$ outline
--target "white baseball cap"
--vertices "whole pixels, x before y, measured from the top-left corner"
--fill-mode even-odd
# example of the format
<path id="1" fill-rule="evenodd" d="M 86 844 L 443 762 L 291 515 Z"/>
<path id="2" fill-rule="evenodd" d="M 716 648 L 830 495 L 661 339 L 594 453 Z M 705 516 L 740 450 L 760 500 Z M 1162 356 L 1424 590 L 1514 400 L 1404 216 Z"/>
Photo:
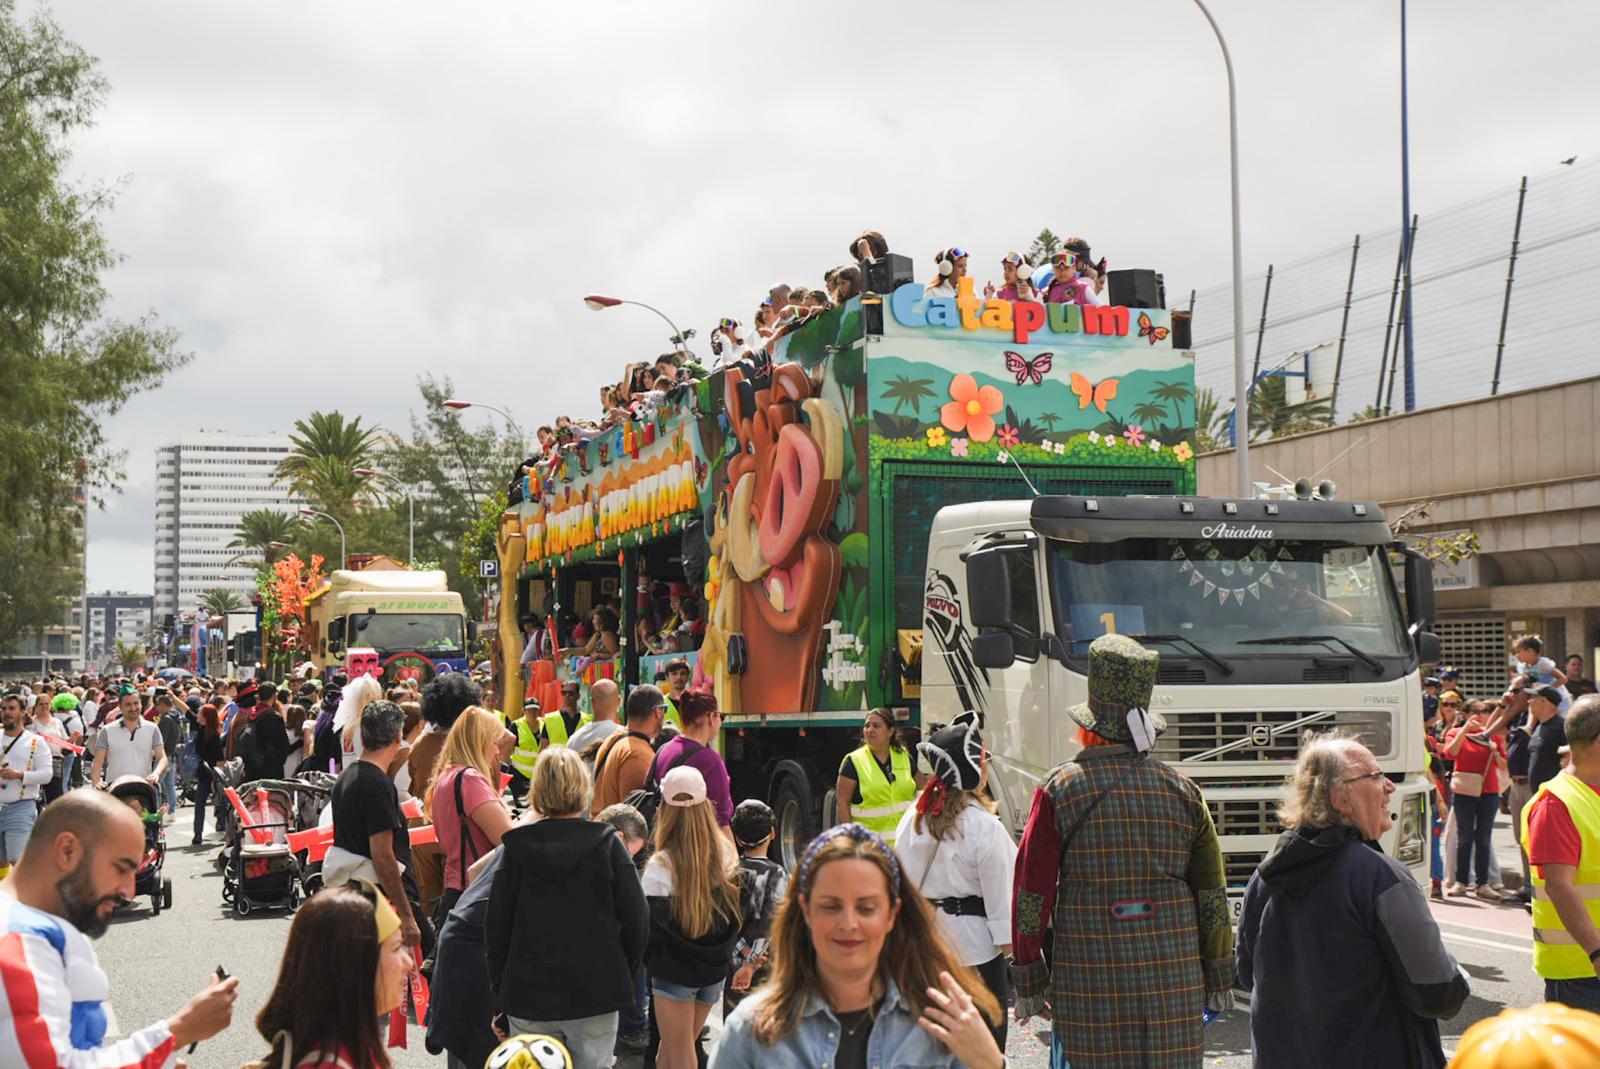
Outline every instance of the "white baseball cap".
<path id="1" fill-rule="evenodd" d="M 680 765 L 667 772 L 660 782 L 662 800 L 669 806 L 690 807 L 705 801 L 707 797 L 707 786 L 702 774 L 698 770 L 687 765 Z"/>

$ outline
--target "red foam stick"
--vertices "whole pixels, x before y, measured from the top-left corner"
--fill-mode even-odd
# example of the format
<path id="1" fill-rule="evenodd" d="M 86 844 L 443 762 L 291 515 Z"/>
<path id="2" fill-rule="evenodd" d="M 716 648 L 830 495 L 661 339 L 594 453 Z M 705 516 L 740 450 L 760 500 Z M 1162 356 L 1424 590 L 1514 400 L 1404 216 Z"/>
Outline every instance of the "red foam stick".
<path id="1" fill-rule="evenodd" d="M 65 740 L 60 739 L 53 736 L 43 735 L 40 736 L 48 745 L 77 754 L 81 754 L 85 752 L 85 747 L 73 744 Z"/>
<path id="2" fill-rule="evenodd" d="M 236 790 L 232 787 L 223 789 L 225 796 L 240 819 L 242 827 L 250 833 L 255 842 L 263 845 L 271 842 L 271 834 L 256 827 L 249 812 L 242 802 Z"/>

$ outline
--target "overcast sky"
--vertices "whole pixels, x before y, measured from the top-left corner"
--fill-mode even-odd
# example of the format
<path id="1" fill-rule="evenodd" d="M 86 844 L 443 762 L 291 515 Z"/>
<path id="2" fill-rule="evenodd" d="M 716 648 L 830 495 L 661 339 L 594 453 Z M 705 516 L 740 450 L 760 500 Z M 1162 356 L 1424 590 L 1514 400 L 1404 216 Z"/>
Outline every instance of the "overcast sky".
<path id="1" fill-rule="evenodd" d="M 67 33 L 100 58 L 113 90 L 97 126 L 80 137 L 74 166 L 85 179 L 128 178 L 105 229 L 127 261 L 109 280 L 115 315 L 157 311 L 196 359 L 109 423 L 113 445 L 129 451 L 125 492 L 90 518 L 89 588 L 152 589 L 154 447 L 164 438 L 196 427 L 281 432 L 315 406 L 403 429 L 421 372 L 454 377 L 461 395 L 507 405 L 525 426 L 593 407 L 599 383 L 617 378 L 621 362 L 666 349 L 663 325 L 638 308 L 589 313 L 579 298 L 595 289 L 650 302 L 702 335 L 720 314 L 747 321 L 769 284 L 816 284 L 861 228 L 878 228 L 925 273 L 937 246 L 966 245 L 979 283 L 1042 227 L 1084 236 L 1116 266 L 1164 270 L 1170 294 L 1223 281 L 1229 272 L 1226 96 L 1222 60 L 1206 22 L 1188 0 L 1139 0 L 1073 5 L 644 3 L 249 3 L 59 0 L 52 7 Z M 1310 253 L 1399 220 L 1398 3 L 1214 0 L 1238 73 L 1245 271 Z M 1593 151 L 1600 92 L 1589 53 L 1600 34 L 1600 6 L 1588 0 L 1523 5 L 1438 0 L 1410 5 L 1413 209 L 1425 213 L 1548 170 L 1565 157 Z"/>

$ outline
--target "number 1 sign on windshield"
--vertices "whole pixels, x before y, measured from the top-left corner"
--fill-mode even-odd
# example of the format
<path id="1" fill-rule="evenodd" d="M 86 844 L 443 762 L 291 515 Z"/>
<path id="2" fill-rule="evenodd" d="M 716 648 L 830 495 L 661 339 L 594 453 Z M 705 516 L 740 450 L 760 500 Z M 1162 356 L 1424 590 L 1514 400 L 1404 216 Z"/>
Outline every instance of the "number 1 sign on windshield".
<path id="1" fill-rule="evenodd" d="M 1069 622 L 1072 628 L 1072 640 L 1081 642 L 1088 641 L 1106 634 L 1142 634 L 1145 630 L 1143 606 L 1126 604 L 1083 603 L 1072 605 L 1069 610 Z"/>

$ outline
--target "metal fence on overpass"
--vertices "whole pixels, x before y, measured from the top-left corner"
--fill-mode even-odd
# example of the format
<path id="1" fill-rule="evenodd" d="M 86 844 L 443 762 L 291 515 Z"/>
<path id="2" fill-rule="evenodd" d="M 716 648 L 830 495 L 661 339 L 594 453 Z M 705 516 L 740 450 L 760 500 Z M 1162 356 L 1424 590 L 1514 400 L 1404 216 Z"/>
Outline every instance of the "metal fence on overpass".
<path id="1" fill-rule="evenodd" d="M 1351 243 L 1268 268 L 1243 280 L 1247 354 L 1260 372 L 1277 367 L 1293 354 L 1314 349 L 1320 397 L 1335 393 L 1337 423 L 1368 408 L 1403 411 L 1401 308 L 1411 301 L 1417 406 L 1443 404 L 1581 377 L 1600 367 L 1600 352 L 1588 323 L 1600 312 L 1600 160 L 1575 163 L 1434 213 L 1417 215 L 1409 273 L 1400 268 L 1400 226 L 1358 236 Z M 1190 294 L 1168 293 L 1170 307 L 1181 310 L 1193 300 L 1193 348 L 1197 354 L 1197 386 L 1212 390 L 1224 412 L 1233 404 L 1231 285 L 1223 284 Z"/>

